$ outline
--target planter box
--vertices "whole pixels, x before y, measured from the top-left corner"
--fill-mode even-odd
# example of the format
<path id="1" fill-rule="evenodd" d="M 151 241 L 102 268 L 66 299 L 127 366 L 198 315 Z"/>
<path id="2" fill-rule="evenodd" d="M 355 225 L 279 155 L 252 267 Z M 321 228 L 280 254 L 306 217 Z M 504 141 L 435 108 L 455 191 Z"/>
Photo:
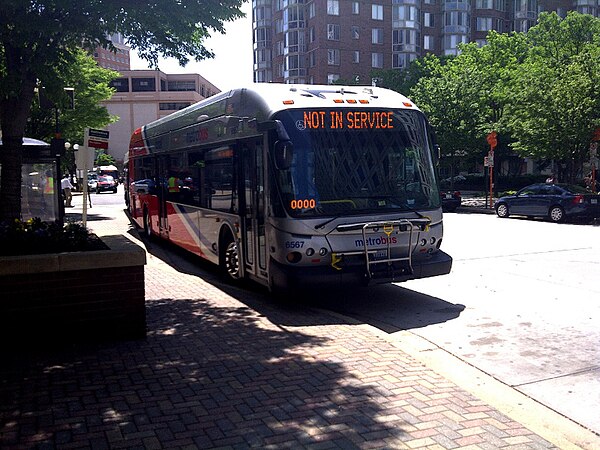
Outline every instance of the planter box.
<path id="1" fill-rule="evenodd" d="M 33 343 L 58 340 L 72 342 L 85 340 L 128 339 L 144 338 L 146 334 L 144 271 L 146 256 L 144 250 L 122 235 L 101 237 L 110 250 L 104 250 L 33 255 L 0 257 L 0 336 L 2 340 L 0 346 L 5 347 L 27 340 Z"/>

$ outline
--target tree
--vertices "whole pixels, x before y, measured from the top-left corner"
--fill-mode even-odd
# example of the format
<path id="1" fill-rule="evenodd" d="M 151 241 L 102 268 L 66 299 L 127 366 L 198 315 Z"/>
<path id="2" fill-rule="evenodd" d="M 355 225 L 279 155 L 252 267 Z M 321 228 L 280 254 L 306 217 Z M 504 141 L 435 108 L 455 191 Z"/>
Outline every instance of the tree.
<path id="1" fill-rule="evenodd" d="M 106 153 L 100 153 L 97 157 L 95 162 L 97 166 L 101 166 L 114 165 L 115 161 L 114 157 Z"/>
<path id="2" fill-rule="evenodd" d="M 515 138 L 514 149 L 522 155 L 541 159 L 558 161 L 559 179 L 573 182 L 580 175 L 584 163 L 587 159 L 593 132 L 600 124 L 600 19 L 571 11 L 564 20 L 554 13 L 541 13 L 538 24 L 526 34 L 530 50 L 527 58 L 515 73 L 513 101 L 510 105 L 507 124 Z"/>
<path id="3" fill-rule="evenodd" d="M 74 62 L 63 67 L 56 73 L 57 79 L 51 84 L 58 87 L 45 95 L 60 111 L 59 116 L 55 115 L 54 107 L 50 108 L 41 107 L 40 95 L 35 95 L 33 101 L 29 118 L 26 125 L 25 135 L 48 142 L 56 134 L 57 126 L 63 137 L 72 143 L 82 143 L 85 128 L 103 128 L 118 118 L 111 116 L 101 102 L 110 98 L 115 91 L 109 86 L 110 81 L 119 76 L 117 72 L 100 67 L 93 58 L 83 50 L 78 48 L 73 56 Z M 65 156 L 61 160 L 63 173 L 74 172 L 74 154 L 73 149 L 67 149 Z M 74 90 L 74 108 L 66 108 L 68 100 L 64 94 L 63 86 L 68 86 Z"/>
<path id="4" fill-rule="evenodd" d="M 466 163 L 475 157 L 479 158 L 482 146 L 482 140 L 478 133 L 484 113 L 483 108 L 478 101 L 482 81 L 472 66 L 461 63 L 460 57 L 454 58 L 443 65 L 440 59 L 434 56 L 430 56 L 426 58 L 426 71 L 429 75 L 420 79 L 412 89 L 409 95 L 426 114 L 437 135 L 438 142 L 445 157 L 442 162 L 450 160 L 449 164 L 451 176 L 454 175 L 456 163 Z"/>
<path id="5" fill-rule="evenodd" d="M 203 41 L 214 31 L 224 33 L 224 22 L 244 16 L 240 9 L 243 0 L 208 1 L 204 0 L 164 0 L 142 4 L 117 0 L 79 0 L 75 2 L 68 0 L 3 0 L 0 10 L 0 119 L 3 147 L 0 157 L 0 220 L 19 219 L 21 211 L 20 198 L 22 152 L 22 140 L 36 87 L 40 85 L 48 87 L 57 77 L 58 68 L 75 61 L 75 49 L 81 47 L 90 50 L 99 45 L 108 48 L 112 48 L 107 36 L 114 33 L 121 33 L 141 56 L 156 68 L 159 56 L 174 57 L 183 65 L 191 58 L 198 60 L 213 57 L 212 52 L 205 48 Z"/>

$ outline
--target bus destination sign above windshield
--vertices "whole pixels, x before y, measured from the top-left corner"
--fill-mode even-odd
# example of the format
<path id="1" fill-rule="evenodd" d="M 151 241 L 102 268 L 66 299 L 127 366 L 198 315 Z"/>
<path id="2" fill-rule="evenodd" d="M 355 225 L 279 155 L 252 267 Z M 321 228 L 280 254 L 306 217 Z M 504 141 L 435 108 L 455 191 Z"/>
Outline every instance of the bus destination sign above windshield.
<path id="1" fill-rule="evenodd" d="M 353 111 L 345 112 L 337 110 L 335 111 L 305 111 L 303 115 L 303 124 L 304 128 L 313 129 L 393 129 L 393 111 Z"/>

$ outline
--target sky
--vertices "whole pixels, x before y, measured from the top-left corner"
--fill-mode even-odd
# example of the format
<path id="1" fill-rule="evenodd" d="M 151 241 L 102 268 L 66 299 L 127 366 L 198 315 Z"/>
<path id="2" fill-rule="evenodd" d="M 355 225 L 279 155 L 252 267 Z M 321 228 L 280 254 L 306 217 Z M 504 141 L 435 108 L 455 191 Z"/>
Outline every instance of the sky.
<path id="1" fill-rule="evenodd" d="M 195 73 L 199 74 L 222 91 L 224 91 L 252 83 L 253 77 L 253 53 L 252 34 L 251 1 L 246 1 L 241 8 L 242 12 L 246 13 L 246 17 L 232 22 L 225 22 L 226 34 L 214 33 L 212 37 L 205 41 L 205 47 L 215 53 L 215 58 L 199 62 L 190 61 L 184 69 L 174 58 L 159 59 L 159 69 L 166 74 L 187 73 Z M 130 56 L 131 70 L 148 69 L 148 64 L 139 58 L 135 51 L 131 49 Z"/>

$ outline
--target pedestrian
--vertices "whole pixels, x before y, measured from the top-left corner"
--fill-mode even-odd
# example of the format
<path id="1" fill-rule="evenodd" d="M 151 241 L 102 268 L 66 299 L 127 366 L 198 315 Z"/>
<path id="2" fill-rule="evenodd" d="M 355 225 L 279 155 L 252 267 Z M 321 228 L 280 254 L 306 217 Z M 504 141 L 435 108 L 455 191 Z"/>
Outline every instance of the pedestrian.
<path id="1" fill-rule="evenodd" d="M 62 179 L 61 182 L 61 188 L 63 192 L 65 203 L 65 207 L 72 207 L 72 194 L 71 190 L 73 189 L 73 185 L 71 183 L 69 179 L 69 176 L 65 174 Z"/>
<path id="2" fill-rule="evenodd" d="M 553 184 L 555 184 L 557 182 L 557 178 L 554 172 L 546 179 L 546 183 Z"/>

